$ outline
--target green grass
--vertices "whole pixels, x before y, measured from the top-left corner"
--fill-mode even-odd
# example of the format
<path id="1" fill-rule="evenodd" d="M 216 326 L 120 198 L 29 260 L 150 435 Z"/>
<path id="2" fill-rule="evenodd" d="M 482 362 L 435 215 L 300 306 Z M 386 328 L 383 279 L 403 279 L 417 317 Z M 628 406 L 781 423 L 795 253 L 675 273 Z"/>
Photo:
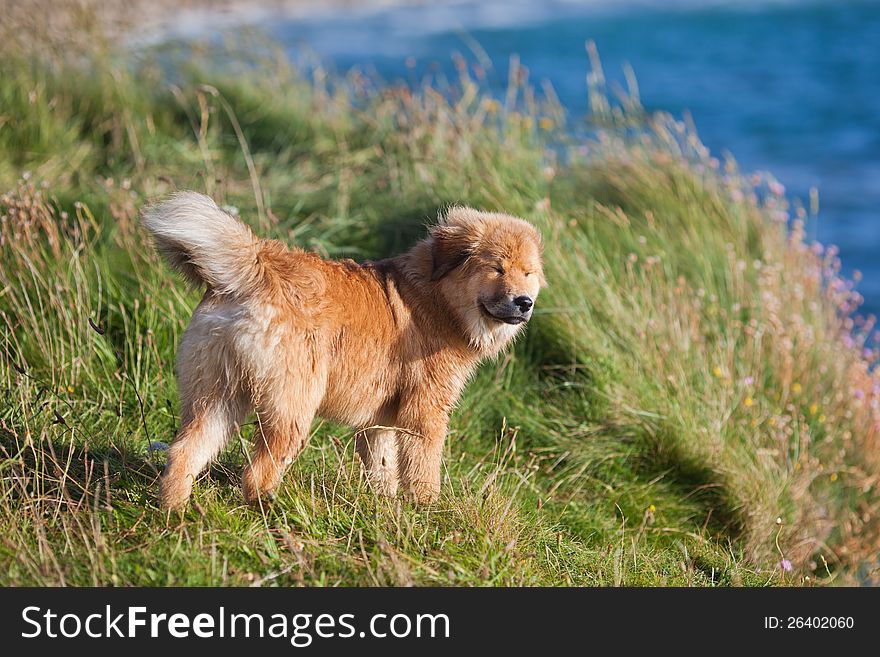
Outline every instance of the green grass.
<path id="1" fill-rule="evenodd" d="M 802 210 L 790 207 L 774 181 L 741 175 L 732 162 L 717 164 L 685 126 L 665 115 L 646 115 L 631 97 L 618 107 L 607 103 L 599 71 L 592 76 L 593 137 L 576 142 L 559 104 L 514 81 L 502 103 L 487 95 L 465 66 L 449 86 L 408 91 L 349 74 L 296 70 L 262 39 L 175 56 L 125 55 L 95 38 L 84 48 L 12 35 L 0 47 L 0 189 L 0 345 L 0 583 L 7 585 L 790 585 L 873 581 L 880 538 L 878 375 L 869 371 L 871 326 L 850 319 L 858 296 L 839 281 L 836 255 L 805 243 Z M 193 506 L 183 515 L 159 512 L 155 493 L 164 455 L 149 449 L 151 441 L 171 441 L 179 421 L 173 367 L 176 344 L 199 297 L 162 265 L 137 221 L 142 204 L 183 187 L 209 192 L 261 232 L 329 256 L 378 257 L 407 248 L 444 206 L 457 202 L 521 215 L 540 227 L 545 237 L 548 284 L 525 338 L 496 362 L 486 363 L 469 385 L 450 426 L 441 501 L 430 507 L 373 498 L 361 477 L 350 429 L 317 422 L 309 446 L 287 475 L 277 501 L 263 510 L 245 507 L 237 483 L 253 426 L 248 424 L 196 487 Z"/>

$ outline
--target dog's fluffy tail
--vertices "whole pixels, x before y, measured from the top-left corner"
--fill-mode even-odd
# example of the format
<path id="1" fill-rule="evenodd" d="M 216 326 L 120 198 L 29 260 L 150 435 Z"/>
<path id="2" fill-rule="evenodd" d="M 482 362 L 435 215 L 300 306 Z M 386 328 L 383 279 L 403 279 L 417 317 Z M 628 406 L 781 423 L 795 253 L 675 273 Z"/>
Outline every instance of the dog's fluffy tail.
<path id="1" fill-rule="evenodd" d="M 210 197 L 194 192 L 185 191 L 176 193 L 163 202 L 147 207 L 142 214 L 143 224 L 154 237 L 158 250 L 166 257 L 170 264 L 184 275 L 188 281 L 197 286 L 203 284 L 221 294 L 237 295 L 249 293 L 257 284 L 260 270 L 258 257 L 260 241 L 248 227 L 218 207 Z"/>

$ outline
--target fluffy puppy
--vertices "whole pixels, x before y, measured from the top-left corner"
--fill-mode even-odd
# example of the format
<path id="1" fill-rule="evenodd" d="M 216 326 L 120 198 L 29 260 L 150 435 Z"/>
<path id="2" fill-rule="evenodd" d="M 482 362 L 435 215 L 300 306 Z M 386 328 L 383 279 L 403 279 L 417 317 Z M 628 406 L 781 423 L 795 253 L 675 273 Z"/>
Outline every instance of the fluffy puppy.
<path id="1" fill-rule="evenodd" d="M 162 254 L 194 285 L 208 287 L 181 341 L 176 365 L 183 423 L 168 452 L 168 461 L 160 483 L 160 504 L 166 509 L 186 506 L 196 477 L 221 450 L 247 414 L 255 409 L 257 422 L 253 448 L 242 478 L 246 501 L 256 502 L 276 490 L 285 469 L 302 450 L 316 414 L 360 429 L 355 444 L 372 486 L 382 495 L 395 495 L 399 487 L 420 502 L 434 502 L 440 491 L 440 464 L 449 416 L 469 376 L 481 360 L 496 356 L 530 320 L 543 279 L 540 235 L 532 225 L 518 218 L 461 207 L 452 207 L 424 239 L 403 255 L 376 262 L 330 261 L 273 240 L 261 239 L 204 195 L 185 191 L 143 211 L 143 222 Z"/>

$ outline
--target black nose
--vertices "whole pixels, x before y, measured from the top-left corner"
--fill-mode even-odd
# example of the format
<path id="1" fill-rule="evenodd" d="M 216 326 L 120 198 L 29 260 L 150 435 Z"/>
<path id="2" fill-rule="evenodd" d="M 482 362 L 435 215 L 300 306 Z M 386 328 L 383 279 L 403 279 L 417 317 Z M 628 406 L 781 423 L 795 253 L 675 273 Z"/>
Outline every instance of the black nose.
<path id="1" fill-rule="evenodd" d="M 517 306 L 522 313 L 528 312 L 532 307 L 534 302 L 529 296 L 523 295 L 524 296 L 519 296 L 513 299 L 513 303 Z"/>

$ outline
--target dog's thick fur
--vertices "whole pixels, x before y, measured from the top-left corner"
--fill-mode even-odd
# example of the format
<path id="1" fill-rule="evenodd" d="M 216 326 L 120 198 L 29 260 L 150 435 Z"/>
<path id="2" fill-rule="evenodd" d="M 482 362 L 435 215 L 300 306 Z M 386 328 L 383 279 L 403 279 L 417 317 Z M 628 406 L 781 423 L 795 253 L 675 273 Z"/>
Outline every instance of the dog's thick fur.
<path id="1" fill-rule="evenodd" d="M 195 478 L 224 447 L 237 426 L 253 408 L 258 418 L 253 450 L 242 480 L 245 499 L 254 503 L 275 491 L 285 469 L 303 448 L 316 414 L 360 428 L 356 446 L 371 484 L 380 494 L 395 495 L 399 486 L 422 503 L 436 500 L 440 489 L 440 461 L 449 415 L 470 374 L 481 360 L 498 354 L 524 326 L 543 281 L 540 234 L 522 219 L 460 207 L 451 208 L 425 239 L 399 257 L 361 265 L 350 261 L 329 261 L 277 241 L 261 239 L 204 195 L 186 191 L 144 211 L 143 223 L 154 236 L 158 248 L 191 283 L 208 287 L 179 346 L 177 369 L 183 424 L 168 452 L 168 462 L 161 480 L 160 503 L 165 509 L 186 506 Z"/>

